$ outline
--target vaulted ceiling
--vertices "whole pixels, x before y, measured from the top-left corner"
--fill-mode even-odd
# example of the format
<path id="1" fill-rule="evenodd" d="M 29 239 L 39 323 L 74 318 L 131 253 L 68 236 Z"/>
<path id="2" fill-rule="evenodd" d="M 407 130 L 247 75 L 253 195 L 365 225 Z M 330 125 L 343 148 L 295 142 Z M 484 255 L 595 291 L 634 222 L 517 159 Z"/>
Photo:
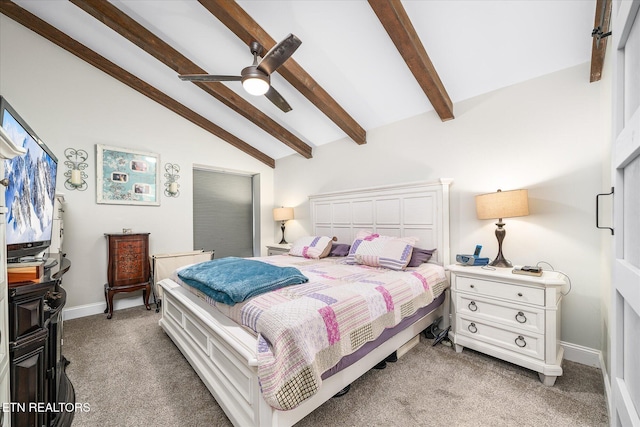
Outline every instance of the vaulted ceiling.
<path id="1" fill-rule="evenodd" d="M 444 122 L 455 119 L 455 103 L 493 90 L 589 61 L 592 48 L 591 32 L 594 27 L 596 0 L 410 1 L 391 0 L 324 1 L 139 0 L 0 0 L 0 12 L 227 142 L 272 167 L 277 159 L 292 154 L 312 158 L 313 148 L 329 142 L 365 144 L 368 130 L 431 111 Z M 285 113 L 263 96 L 255 97 L 245 92 L 239 82 L 188 82 L 178 79 L 177 74 L 216 74 L 237 75 L 254 60 L 248 45 L 255 39 L 268 50 L 292 32 L 303 41 L 300 47 L 271 77 L 271 84 L 291 105 L 292 111 Z"/>

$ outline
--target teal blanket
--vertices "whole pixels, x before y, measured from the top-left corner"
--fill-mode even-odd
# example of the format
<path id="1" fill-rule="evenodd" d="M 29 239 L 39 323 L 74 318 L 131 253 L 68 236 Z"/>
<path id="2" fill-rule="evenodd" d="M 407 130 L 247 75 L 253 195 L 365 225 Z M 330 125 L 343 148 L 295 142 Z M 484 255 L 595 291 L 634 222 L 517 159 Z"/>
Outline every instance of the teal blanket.
<path id="1" fill-rule="evenodd" d="M 234 257 L 228 257 L 204 262 L 190 266 L 178 272 L 178 277 L 189 285 L 199 290 L 215 300 L 231 306 L 262 293 L 295 284 L 306 283 L 309 279 L 296 268 L 292 267 L 278 267 L 260 261 Z"/>

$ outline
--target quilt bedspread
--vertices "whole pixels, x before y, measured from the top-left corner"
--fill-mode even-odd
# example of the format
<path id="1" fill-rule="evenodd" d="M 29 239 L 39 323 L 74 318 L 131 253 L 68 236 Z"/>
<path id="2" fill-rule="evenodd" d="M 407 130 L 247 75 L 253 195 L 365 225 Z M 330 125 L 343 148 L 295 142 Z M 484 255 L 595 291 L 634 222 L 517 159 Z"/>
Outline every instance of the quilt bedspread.
<path id="1" fill-rule="evenodd" d="M 322 373 L 336 364 L 342 357 L 352 353 L 369 341 L 375 340 L 385 329 L 397 325 L 402 319 L 415 313 L 417 309 L 427 305 L 442 292 L 447 283 L 442 266 L 427 263 L 401 271 L 357 265 L 347 265 L 342 258 L 326 258 L 316 261 L 287 255 L 257 258 L 274 265 L 296 267 L 311 280 L 307 283 L 290 286 L 260 295 L 233 306 L 227 306 L 209 301 L 230 318 L 258 334 L 258 374 L 264 399 L 272 407 L 282 410 L 292 409 L 317 392 L 320 386 Z"/>

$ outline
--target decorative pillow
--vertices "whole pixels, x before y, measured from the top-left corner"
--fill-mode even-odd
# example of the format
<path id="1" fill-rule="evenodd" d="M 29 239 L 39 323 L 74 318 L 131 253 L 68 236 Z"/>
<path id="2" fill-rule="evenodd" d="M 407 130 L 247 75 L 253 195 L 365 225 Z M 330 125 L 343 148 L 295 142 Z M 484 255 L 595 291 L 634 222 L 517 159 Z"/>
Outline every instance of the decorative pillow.
<path id="1" fill-rule="evenodd" d="M 330 252 L 328 256 L 331 257 L 344 257 L 348 255 L 349 253 L 350 245 L 347 244 L 333 243 Z"/>
<path id="2" fill-rule="evenodd" d="M 407 267 L 416 267 L 424 263 L 429 261 L 436 249 L 428 250 L 415 247 L 414 246 L 410 261 L 407 265 Z"/>
<path id="3" fill-rule="evenodd" d="M 359 231 L 350 249 L 346 262 L 352 264 L 362 264 L 377 267 L 383 267 L 395 270 L 403 270 L 407 265 L 411 257 L 413 247 L 418 239 L 414 237 L 409 237 L 399 238 L 387 236 L 382 236 L 364 231 Z"/>
<path id="4" fill-rule="evenodd" d="M 306 236 L 296 240 L 289 251 L 289 255 L 315 259 L 326 257 L 330 252 L 332 245 L 332 238 L 325 236 Z"/>

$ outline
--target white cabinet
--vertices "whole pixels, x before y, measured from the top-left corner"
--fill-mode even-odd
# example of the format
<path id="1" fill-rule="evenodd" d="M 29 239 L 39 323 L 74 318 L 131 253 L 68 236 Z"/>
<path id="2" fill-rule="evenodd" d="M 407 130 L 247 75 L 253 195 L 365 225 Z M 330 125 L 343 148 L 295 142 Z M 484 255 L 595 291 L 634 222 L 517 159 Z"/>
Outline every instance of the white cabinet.
<path id="1" fill-rule="evenodd" d="M 498 268 L 491 270 L 486 268 L 455 265 L 447 266 L 451 276 L 453 315 L 452 329 L 456 351 L 460 352 L 467 347 L 538 372 L 541 381 L 546 385 L 551 386 L 555 383 L 556 377 L 562 375 L 563 349 L 560 344 L 560 326 L 562 289 L 567 283 L 565 278 L 559 273 L 546 271 L 539 277 L 513 274 L 511 268 Z"/>

